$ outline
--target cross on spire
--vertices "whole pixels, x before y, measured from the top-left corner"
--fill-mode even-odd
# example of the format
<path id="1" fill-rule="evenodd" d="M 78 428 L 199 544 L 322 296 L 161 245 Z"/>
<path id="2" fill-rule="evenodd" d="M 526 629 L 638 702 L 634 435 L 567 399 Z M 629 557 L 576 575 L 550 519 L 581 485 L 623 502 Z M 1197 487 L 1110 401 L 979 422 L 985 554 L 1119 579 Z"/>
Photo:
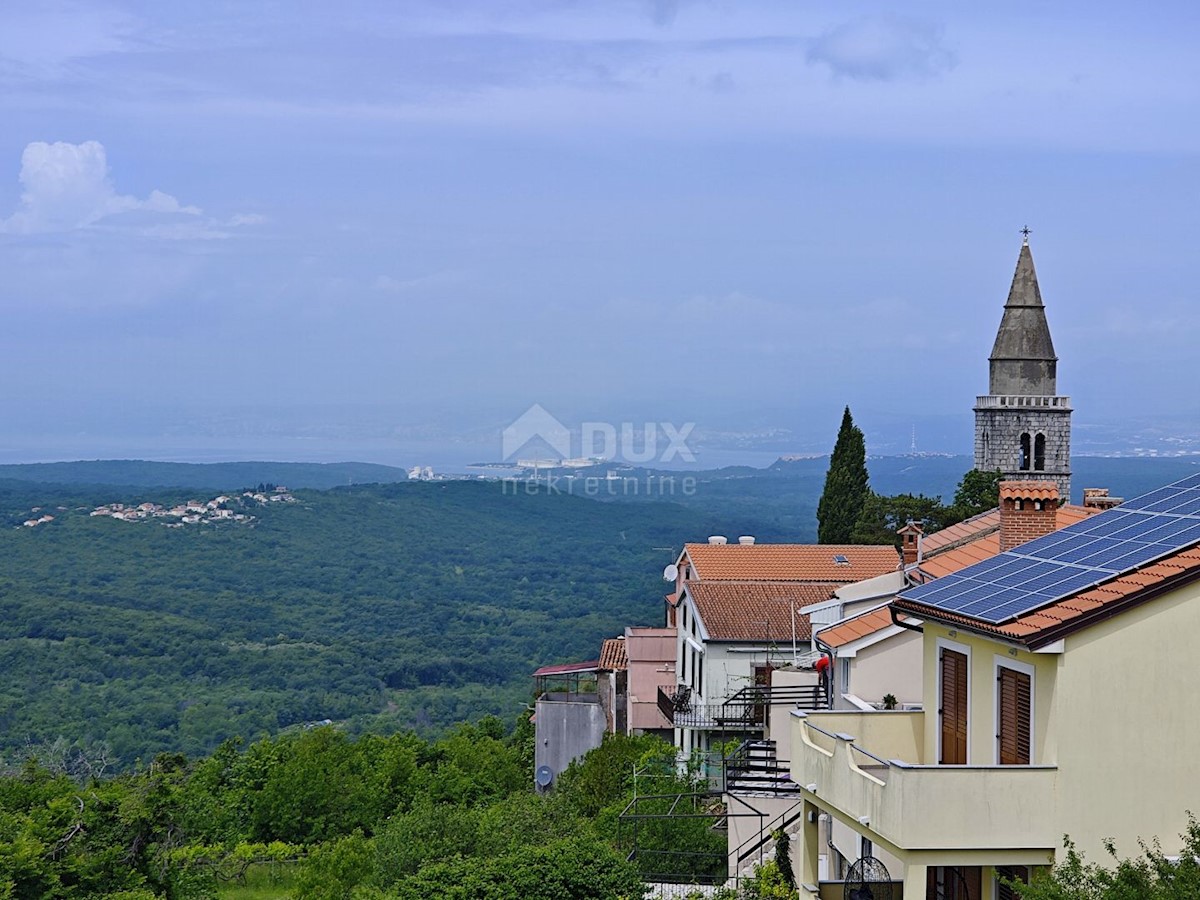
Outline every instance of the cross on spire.
<path id="1" fill-rule="evenodd" d="M 1032 230 L 1026 225 L 1019 231 L 1023 236 L 1023 244 L 1028 245 L 1029 241 L 1028 237 Z"/>

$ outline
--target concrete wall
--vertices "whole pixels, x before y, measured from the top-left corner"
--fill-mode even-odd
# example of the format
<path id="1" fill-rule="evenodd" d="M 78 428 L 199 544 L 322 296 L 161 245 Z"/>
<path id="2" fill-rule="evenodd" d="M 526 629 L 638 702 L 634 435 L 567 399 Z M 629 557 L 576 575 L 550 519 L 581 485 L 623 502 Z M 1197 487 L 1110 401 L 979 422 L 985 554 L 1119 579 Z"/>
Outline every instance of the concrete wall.
<path id="1" fill-rule="evenodd" d="M 768 725 L 765 737 L 776 742 L 776 760 L 791 762 L 792 711 L 795 707 L 794 703 L 772 703 L 768 713 Z M 815 685 L 820 682 L 816 671 L 802 669 L 798 670 L 780 669 L 772 672 L 772 687 L 791 687 Z"/>
<path id="2" fill-rule="evenodd" d="M 835 848 L 844 858 L 847 865 L 852 864 L 861 857 L 861 836 L 845 824 L 836 819 L 831 819 L 831 840 Z M 872 846 L 872 856 L 880 860 L 894 879 L 904 873 L 904 864 L 896 857 L 881 846 Z M 832 877 L 834 864 L 831 853 L 830 873 Z M 844 877 L 845 873 L 841 872 L 838 877 Z M 829 848 L 823 848 L 825 853 Z"/>
<path id="3" fill-rule="evenodd" d="M 1196 781 L 1196 753 L 1200 745 L 1200 723 L 1195 694 L 1200 678 L 1200 659 L 1195 651 L 1200 630 L 1200 585 L 1192 584 L 1067 638 L 1057 685 L 1055 744 L 1060 773 L 1061 832 L 1068 833 L 1093 861 L 1106 861 L 1099 840 L 1111 835 L 1121 857 L 1138 855 L 1137 837 L 1159 839 L 1166 855 L 1179 853 L 1188 808 L 1200 814 L 1200 793 Z"/>
<path id="4" fill-rule="evenodd" d="M 727 850 L 729 857 L 729 873 L 731 877 L 742 873 L 736 868 L 738 855 L 751 849 L 762 837 L 765 841 L 752 858 L 742 863 L 743 871 L 759 863 L 760 859 L 764 862 L 775 858 L 775 844 L 770 838 L 770 832 L 778 827 L 784 818 L 792 812 L 800 801 L 794 797 L 745 796 L 737 794 L 725 794 L 724 798 L 728 812 Z"/>
<path id="5" fill-rule="evenodd" d="M 605 713 L 596 695 L 574 694 L 543 694 L 536 703 L 535 744 L 535 769 L 545 765 L 551 769 L 556 779 L 567 767 L 571 761 L 600 746 L 605 732 Z"/>
<path id="6" fill-rule="evenodd" d="M 921 704 L 924 693 L 922 668 L 923 664 L 923 642 L 921 633 L 905 630 L 870 646 L 857 650 L 851 659 L 849 685 L 837 685 L 840 693 L 850 693 L 872 704 L 882 703 L 883 697 L 891 692 L 900 704 Z M 840 663 L 836 677 L 841 678 Z"/>

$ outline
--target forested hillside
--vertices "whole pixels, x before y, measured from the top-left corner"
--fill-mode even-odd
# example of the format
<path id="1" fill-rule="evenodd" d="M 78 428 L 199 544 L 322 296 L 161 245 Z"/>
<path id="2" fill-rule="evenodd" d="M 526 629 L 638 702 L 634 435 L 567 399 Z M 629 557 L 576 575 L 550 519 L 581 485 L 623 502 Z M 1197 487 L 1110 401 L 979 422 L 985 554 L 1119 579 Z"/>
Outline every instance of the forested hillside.
<path id="1" fill-rule="evenodd" d="M 194 490 L 0 481 L 0 691 L 0 756 L 12 761 L 59 740 L 79 748 L 106 747 L 121 768 L 165 750 L 204 754 L 232 735 L 248 738 L 330 719 L 353 731 L 415 730 L 431 735 L 489 712 L 509 718 L 529 700 L 529 673 L 540 664 L 594 657 L 601 639 L 629 625 L 661 622 L 663 585 L 658 575 L 685 542 L 714 534 L 752 534 L 765 541 L 814 541 L 815 509 L 827 460 L 781 462 L 769 470 L 733 469 L 676 477 L 675 491 L 593 499 L 478 482 L 404 483 L 294 492 L 297 502 L 256 507 L 253 520 L 167 527 L 159 520 L 128 522 L 88 515 L 97 504 L 154 502 L 166 506 L 211 496 Z M 1098 484 L 1128 497 L 1195 471 L 1191 460 L 1076 459 L 1076 486 Z M 902 459 L 869 460 L 873 489 L 949 495 L 968 462 L 962 458 Z M 102 479 L 129 473 L 122 464 L 95 463 L 85 474 Z M 226 491 L 239 487 L 224 476 L 213 483 Z M 29 517 L 53 519 L 23 528 Z"/>
<path id="2" fill-rule="evenodd" d="M 295 494 L 299 502 L 262 507 L 255 522 L 166 528 L 159 521 L 129 522 L 90 516 L 86 505 L 59 510 L 52 494 L 37 494 L 57 518 L 34 528 L 11 527 L 25 514 L 5 495 L 10 526 L 0 529 L 0 639 L 0 752 L 16 759 L 27 745 L 63 738 L 86 745 L 107 742 L 123 767 L 165 749 L 204 754 L 232 735 L 251 737 L 327 718 L 356 729 L 433 731 L 493 711 L 509 719 L 529 700 L 530 671 L 545 662 L 594 657 L 601 639 L 630 624 L 659 622 L 663 614 L 661 571 L 683 539 L 709 531 L 705 516 L 670 505 L 601 504 L 568 496 L 502 494 L 500 485 L 456 482 L 367 487 Z M 179 498 L 140 492 L 123 498 L 128 502 Z"/>

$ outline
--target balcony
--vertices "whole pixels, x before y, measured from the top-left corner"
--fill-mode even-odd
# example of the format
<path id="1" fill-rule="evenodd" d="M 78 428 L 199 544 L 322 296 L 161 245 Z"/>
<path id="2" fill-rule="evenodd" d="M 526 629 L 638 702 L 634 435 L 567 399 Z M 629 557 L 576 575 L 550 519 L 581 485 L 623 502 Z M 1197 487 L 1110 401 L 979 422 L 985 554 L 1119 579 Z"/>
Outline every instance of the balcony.
<path id="1" fill-rule="evenodd" d="M 698 703 L 687 686 L 680 685 L 671 693 L 661 686 L 658 691 L 658 705 L 661 712 L 675 727 L 714 730 L 760 730 L 765 727 L 768 711 L 772 705 L 787 704 L 797 709 L 816 710 L 825 708 L 824 696 L 817 685 L 789 686 L 785 687 L 755 686 L 743 688 L 719 704 Z"/>
<path id="2" fill-rule="evenodd" d="M 974 409 L 1009 409 L 1014 408 L 1071 410 L 1070 398 L 1065 396 L 1041 395 L 985 395 L 977 397 Z"/>
<path id="3" fill-rule="evenodd" d="M 795 712 L 792 725 L 792 779 L 804 787 L 813 786 L 817 801 L 866 826 L 901 849 L 1055 849 L 1061 840 L 1056 812 L 1057 767 L 1051 766 L 947 766 L 923 764 L 924 712 L 805 713 Z"/>

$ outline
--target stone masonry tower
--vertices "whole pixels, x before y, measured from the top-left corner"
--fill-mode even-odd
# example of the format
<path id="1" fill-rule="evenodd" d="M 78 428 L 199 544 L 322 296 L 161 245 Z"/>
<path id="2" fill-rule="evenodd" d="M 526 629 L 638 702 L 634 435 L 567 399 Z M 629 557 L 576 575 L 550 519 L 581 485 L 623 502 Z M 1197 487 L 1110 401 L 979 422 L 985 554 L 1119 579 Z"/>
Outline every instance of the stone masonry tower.
<path id="1" fill-rule="evenodd" d="M 974 409 L 976 417 L 974 455 L 975 469 L 1001 471 L 1003 480 L 1030 480 L 1055 482 L 1061 500 L 1070 502 L 1070 427 L 1071 407 L 1069 397 L 1057 395 L 1056 372 L 1057 362 L 1026 234 L 990 360 L 989 394 L 978 397 Z"/>

